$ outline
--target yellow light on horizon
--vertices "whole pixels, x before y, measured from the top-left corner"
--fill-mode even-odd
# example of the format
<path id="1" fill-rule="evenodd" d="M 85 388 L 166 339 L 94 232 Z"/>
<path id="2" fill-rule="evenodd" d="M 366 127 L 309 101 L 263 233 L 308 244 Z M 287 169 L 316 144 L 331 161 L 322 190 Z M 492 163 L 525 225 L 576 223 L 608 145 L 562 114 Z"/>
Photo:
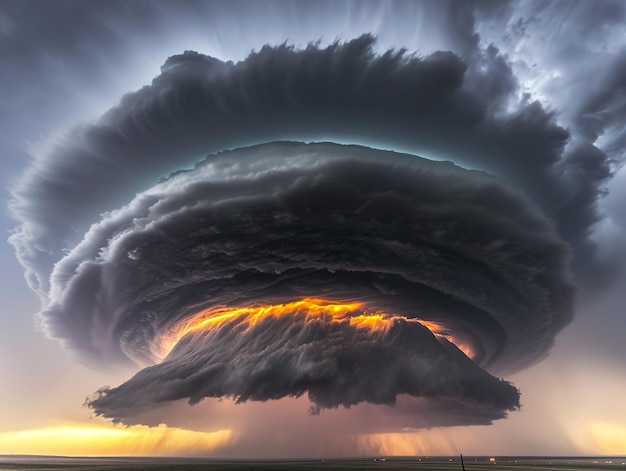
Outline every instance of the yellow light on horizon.
<path id="1" fill-rule="evenodd" d="M 594 453 L 604 455 L 617 455 L 621 456 L 626 455 L 626 425 L 623 424 L 600 422 L 588 424 L 588 432 L 590 436 L 587 439 L 586 443 L 581 443 L 581 449 L 585 445 L 593 450 Z"/>
<path id="2" fill-rule="evenodd" d="M 0 433 L 0 454 L 24 454 L 82 456 L 198 456 L 206 455 L 232 442 L 234 438 L 233 430 L 228 429 L 211 432 L 202 432 L 170 427 L 163 425 L 157 427 L 112 425 L 106 426 L 65 425 L 20 431 Z"/>

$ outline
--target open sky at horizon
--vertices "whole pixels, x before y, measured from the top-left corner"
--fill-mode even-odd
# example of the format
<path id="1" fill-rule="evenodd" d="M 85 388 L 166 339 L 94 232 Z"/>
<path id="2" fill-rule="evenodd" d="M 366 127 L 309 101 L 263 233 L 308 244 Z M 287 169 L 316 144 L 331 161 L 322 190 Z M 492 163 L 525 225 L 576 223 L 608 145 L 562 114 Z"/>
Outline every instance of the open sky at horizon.
<path id="1" fill-rule="evenodd" d="M 350 457 L 368 455 L 626 455 L 626 368 L 626 250 L 626 4 L 621 1 L 156 1 L 0 1 L 0 175 L 4 200 L 0 228 L 6 234 L 0 253 L 0 454 L 205 456 L 231 458 Z"/>

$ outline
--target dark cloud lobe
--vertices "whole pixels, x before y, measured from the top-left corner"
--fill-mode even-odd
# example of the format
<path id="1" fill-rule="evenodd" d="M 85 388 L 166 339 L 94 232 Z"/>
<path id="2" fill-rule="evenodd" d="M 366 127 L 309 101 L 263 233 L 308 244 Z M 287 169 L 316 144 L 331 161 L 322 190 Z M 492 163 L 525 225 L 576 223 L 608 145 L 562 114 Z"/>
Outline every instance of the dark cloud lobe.
<path id="1" fill-rule="evenodd" d="M 88 404 L 96 413 L 118 421 L 133 420 L 135 416 L 159 403 L 187 398 L 193 404 L 207 397 L 235 397 L 238 403 L 250 400 L 263 401 L 308 393 L 315 413 L 321 408 L 349 407 L 365 401 L 375 404 L 395 405 L 398 394 L 407 394 L 422 398 L 474 404 L 480 410 L 488 413 L 488 421 L 503 417 L 504 411 L 519 408 L 519 393 L 512 385 L 491 376 L 452 346 L 443 344 L 427 329 L 418 323 L 399 318 L 393 319 L 384 330 L 373 332 L 366 328 L 353 327 L 348 320 L 325 322 L 319 319 L 307 319 L 305 314 L 296 312 L 286 317 L 268 317 L 252 327 L 240 325 L 244 320 L 229 321 L 223 328 L 190 334 L 179 342 L 170 355 L 161 363 L 143 370 L 125 384 L 112 390 L 103 390 Z M 409 418 L 407 425 L 417 425 Z M 429 425 L 440 425 L 432 420 Z"/>

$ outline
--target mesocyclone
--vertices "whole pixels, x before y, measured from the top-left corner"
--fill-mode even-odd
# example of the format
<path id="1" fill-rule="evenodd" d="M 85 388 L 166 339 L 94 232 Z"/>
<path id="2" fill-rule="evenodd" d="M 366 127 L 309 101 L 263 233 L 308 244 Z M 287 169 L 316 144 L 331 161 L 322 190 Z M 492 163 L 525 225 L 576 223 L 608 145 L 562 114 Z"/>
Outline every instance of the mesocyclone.
<path id="1" fill-rule="evenodd" d="M 272 399 L 308 394 L 314 410 L 361 403 L 393 404 L 400 394 L 482 409 L 480 417 L 498 418 L 519 407 L 519 391 L 509 383 L 491 374 L 507 374 L 536 363 L 546 355 L 556 334 L 571 320 L 573 291 L 568 274 L 568 250 L 551 223 L 526 197 L 495 176 L 412 155 L 327 143 L 275 142 L 211 155 L 191 170 L 177 172 L 93 224 L 80 243 L 55 265 L 51 278 L 50 302 L 41 314 L 47 331 L 93 363 L 131 361 L 147 367 L 118 388 L 103 390 L 89 402 L 95 413 L 124 422 L 139 411 L 169 400 L 187 399 L 194 403 L 205 397 L 232 397 L 239 401 Z"/>

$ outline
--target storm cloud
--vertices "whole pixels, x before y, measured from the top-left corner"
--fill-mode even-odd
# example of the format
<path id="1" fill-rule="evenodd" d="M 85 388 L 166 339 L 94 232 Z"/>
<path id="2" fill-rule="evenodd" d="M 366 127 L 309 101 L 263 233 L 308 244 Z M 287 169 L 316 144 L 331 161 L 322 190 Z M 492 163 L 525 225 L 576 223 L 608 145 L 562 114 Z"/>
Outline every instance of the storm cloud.
<path id="1" fill-rule="evenodd" d="M 159 363 L 91 403 L 98 413 L 118 419 L 124 414 L 166 400 L 225 396 L 261 400 L 308 393 L 315 407 L 349 406 L 364 401 L 393 404 L 398 394 L 453 398 L 495 406 L 497 418 L 520 405 L 516 389 L 482 371 L 512 372 L 541 360 L 552 345 L 553 337 L 571 318 L 573 288 L 567 280 L 567 248 L 551 224 L 526 197 L 487 174 L 413 156 L 352 146 L 282 142 L 256 146 L 211 156 L 193 170 L 176 173 L 91 227 L 83 241 L 56 266 L 51 278 L 54 299 L 42 314 L 48 332 L 80 353 L 83 361 L 99 362 L 132 359 L 141 364 Z M 278 318 L 272 313 L 251 327 L 247 314 L 183 336 L 171 351 L 162 351 L 171 334 L 191 319 L 221 318 L 229 308 L 287 305 L 287 317 Z M 328 305 L 321 310 L 330 314 L 338 302 L 360 303 L 339 319 L 319 317 L 289 308 L 290 302 L 321 297 Z M 380 331 L 350 324 L 351 319 L 379 313 L 385 318 Z M 437 337 L 419 322 L 440 326 Z M 474 360 L 470 361 L 451 341 L 456 341 Z"/>
<path id="2" fill-rule="evenodd" d="M 13 214 L 21 223 L 11 238 L 32 287 L 44 295 L 49 290 L 48 275 L 65 250 L 74 246 L 94 221 L 93 216 L 120 206 L 167 173 L 192 165 L 210 152 L 279 139 L 351 142 L 406 150 L 497 174 L 531 196 L 557 224 L 564 239 L 576 247 L 575 255 L 583 264 L 589 261 L 588 228 L 597 221 L 596 204 L 601 185 L 610 175 L 607 156 L 589 143 L 573 149 L 571 155 L 563 151 L 570 136 L 539 103 L 515 100 L 517 83 L 504 58 L 493 47 L 480 56 L 471 68 L 452 52 L 438 52 L 423 58 L 400 50 L 378 55 L 372 50 L 376 39 L 366 35 L 348 42 L 298 50 L 285 44 L 277 47 L 265 46 L 239 63 L 226 62 L 191 51 L 169 58 L 152 84 L 124 97 L 118 105 L 92 124 L 86 124 L 53 142 L 14 188 L 10 205 Z"/>
<path id="3" fill-rule="evenodd" d="M 87 403 L 97 414 L 130 424 L 144 411 L 170 401 L 228 397 L 240 402 L 308 395 L 314 411 L 366 403 L 393 405 L 407 394 L 431 404 L 432 421 L 410 420 L 407 426 L 489 423 L 520 407 L 519 391 L 499 377 L 537 363 L 547 355 L 558 332 L 572 320 L 575 282 L 584 283 L 583 273 L 592 265 L 591 227 L 598 219 L 597 202 L 610 171 L 607 155 L 587 139 L 571 136 L 541 104 L 520 93 L 511 66 L 494 46 L 468 60 L 441 50 L 423 58 L 399 49 L 376 55 L 373 36 L 366 35 L 325 47 L 265 46 L 239 63 L 227 62 L 191 51 L 168 58 L 152 84 L 126 96 L 100 119 L 69 131 L 36 160 L 12 192 L 11 211 L 20 224 L 11 239 L 32 287 L 41 294 L 44 305 L 39 317 L 48 336 L 62 340 L 85 364 L 102 365 L 133 362 L 145 368 L 120 387 L 103 389 Z M 410 153 L 377 150 L 372 147 L 401 149 Z"/>

